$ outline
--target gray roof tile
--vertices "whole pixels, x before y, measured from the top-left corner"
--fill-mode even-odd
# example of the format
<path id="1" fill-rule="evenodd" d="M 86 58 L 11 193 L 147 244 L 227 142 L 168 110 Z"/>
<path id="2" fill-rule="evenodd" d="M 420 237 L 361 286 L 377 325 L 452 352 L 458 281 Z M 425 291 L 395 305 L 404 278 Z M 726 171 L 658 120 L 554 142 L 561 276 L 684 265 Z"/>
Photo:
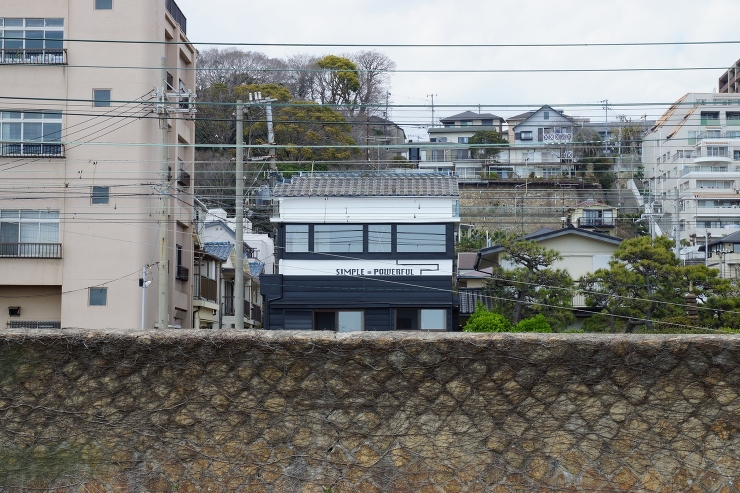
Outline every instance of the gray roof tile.
<path id="1" fill-rule="evenodd" d="M 454 196 L 459 196 L 459 192 L 457 179 L 449 174 L 425 173 L 348 173 L 336 174 L 332 173 L 297 176 L 293 176 L 290 181 L 276 185 L 273 196 L 278 197 L 328 196 L 340 197 L 361 196 L 369 197 L 374 196 L 392 196 L 396 197 L 411 196 L 417 197 Z"/>

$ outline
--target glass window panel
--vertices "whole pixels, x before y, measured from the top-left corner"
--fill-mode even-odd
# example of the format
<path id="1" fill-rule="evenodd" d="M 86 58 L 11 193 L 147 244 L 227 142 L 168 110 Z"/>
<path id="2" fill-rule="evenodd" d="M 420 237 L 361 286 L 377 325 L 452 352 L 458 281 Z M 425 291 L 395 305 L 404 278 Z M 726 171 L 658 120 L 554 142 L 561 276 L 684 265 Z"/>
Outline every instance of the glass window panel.
<path id="1" fill-rule="evenodd" d="M 93 105 L 96 107 L 107 107 L 111 106 L 111 90 L 103 89 L 97 89 L 93 91 Z"/>
<path id="2" fill-rule="evenodd" d="M 337 331 L 341 332 L 363 331 L 363 313 L 359 311 L 340 311 L 338 314 L 338 324 Z"/>
<path id="3" fill-rule="evenodd" d="M 59 223 L 39 223 L 39 243 L 59 243 Z"/>
<path id="4" fill-rule="evenodd" d="M 23 49 L 23 31 L 13 31 L 7 30 L 4 32 L 5 44 L 5 49 Z"/>
<path id="5" fill-rule="evenodd" d="M 107 303 L 107 288 L 89 288 L 89 306 L 105 306 Z"/>
<path id="6" fill-rule="evenodd" d="M 445 225 L 397 225 L 397 252 L 446 252 L 446 229 Z"/>
<path id="7" fill-rule="evenodd" d="M 39 222 L 27 223 L 22 222 L 20 226 L 20 243 L 39 243 Z"/>
<path id="8" fill-rule="evenodd" d="M 43 140 L 47 142 L 61 141 L 61 131 L 62 127 L 61 123 L 43 123 Z"/>
<path id="9" fill-rule="evenodd" d="M 26 120 L 30 120 L 41 119 L 42 117 L 42 113 L 40 112 L 24 112 L 22 117 Z"/>
<path id="10" fill-rule="evenodd" d="M 95 0 L 95 9 L 98 10 L 111 10 L 112 8 L 112 0 Z"/>
<path id="11" fill-rule="evenodd" d="M 63 31 L 45 31 L 45 49 L 63 49 Z"/>
<path id="12" fill-rule="evenodd" d="M 363 252 L 363 225 L 333 225 L 314 225 L 314 252 L 333 252 L 337 253 L 346 252 Z"/>
<path id="13" fill-rule="evenodd" d="M 419 330 L 419 310 L 415 309 L 396 309 L 396 330 Z"/>
<path id="14" fill-rule="evenodd" d="M 21 119 L 23 114 L 22 112 L 3 112 L 3 119 Z"/>
<path id="15" fill-rule="evenodd" d="M 286 252 L 308 252 L 309 241 L 308 240 L 308 225 L 286 225 Z"/>
<path id="16" fill-rule="evenodd" d="M 1 211 L 0 212 L 0 218 L 7 219 L 7 218 L 14 219 L 18 219 L 20 214 L 20 210 L 3 210 Z"/>
<path id="17" fill-rule="evenodd" d="M 42 140 L 42 123 L 25 123 L 23 126 L 23 141 L 38 141 Z"/>
<path id="18" fill-rule="evenodd" d="M 27 18 L 26 20 L 25 18 L 25 23 L 26 27 L 44 27 L 44 19 L 32 18 Z"/>
<path id="19" fill-rule="evenodd" d="M 109 204 L 109 187 L 97 186 L 92 186 L 92 197 L 91 204 Z"/>
<path id="20" fill-rule="evenodd" d="M 421 311 L 421 330 L 446 330 L 447 326 L 447 317 L 446 310 L 437 310 L 425 309 Z"/>
<path id="21" fill-rule="evenodd" d="M 0 243 L 18 243 L 19 239 L 19 223 L 3 222 L 0 225 Z"/>
<path id="22" fill-rule="evenodd" d="M 26 49 L 37 50 L 43 49 L 43 39 L 44 35 L 43 31 L 25 31 L 25 45 Z"/>
<path id="23" fill-rule="evenodd" d="M 21 219 L 39 219 L 39 217 L 40 211 L 36 210 L 22 210 L 21 213 Z"/>
<path id="24" fill-rule="evenodd" d="M 2 18 L 0 18 L 0 27 L 4 25 L 4 19 Z"/>
<path id="25" fill-rule="evenodd" d="M 5 26 L 20 27 L 24 26 L 23 25 L 23 19 L 21 18 L 5 18 Z"/>
<path id="26" fill-rule="evenodd" d="M 49 211 L 41 210 L 43 211 L 39 211 L 39 215 L 40 219 L 59 219 L 59 211 L 57 210 L 47 210 Z"/>
<path id="27" fill-rule="evenodd" d="M 43 118 L 46 119 L 61 119 L 62 117 L 62 113 L 60 112 L 49 111 L 43 113 Z"/>
<path id="28" fill-rule="evenodd" d="M 391 252 L 391 225 L 380 225 L 372 224 L 368 226 L 368 251 L 371 253 L 386 253 Z"/>
<path id="29" fill-rule="evenodd" d="M 64 25 L 64 19 L 62 18 L 49 18 L 45 19 L 45 26 L 50 27 L 63 27 Z"/>
<path id="30" fill-rule="evenodd" d="M 9 123 L 5 122 L 2 126 L 2 140 L 7 141 L 20 141 L 22 134 L 22 123 Z"/>

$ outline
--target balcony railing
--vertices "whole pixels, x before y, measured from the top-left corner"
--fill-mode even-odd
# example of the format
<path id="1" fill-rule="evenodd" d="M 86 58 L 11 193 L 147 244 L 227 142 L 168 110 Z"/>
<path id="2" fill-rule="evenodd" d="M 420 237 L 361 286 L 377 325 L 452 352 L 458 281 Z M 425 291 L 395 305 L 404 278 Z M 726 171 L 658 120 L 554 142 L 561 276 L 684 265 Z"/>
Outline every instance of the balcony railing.
<path id="1" fill-rule="evenodd" d="M 14 328 L 41 329 L 61 329 L 61 321 L 30 321 L 14 320 L 7 322 L 7 328 L 13 329 Z"/>
<path id="2" fill-rule="evenodd" d="M 211 301 L 216 302 L 218 298 L 217 293 L 217 281 L 212 279 L 201 276 L 193 276 L 196 283 L 195 289 L 196 297 L 207 300 Z"/>
<path id="3" fill-rule="evenodd" d="M 2 49 L 0 52 L 0 64 L 40 65 L 67 65 L 66 49 Z"/>
<path id="4" fill-rule="evenodd" d="M 0 142 L 0 157 L 18 157 L 23 156 L 46 157 L 52 157 L 59 158 L 64 157 L 64 145 L 57 143 L 42 143 L 20 142 Z"/>
<path id="5" fill-rule="evenodd" d="M 577 220 L 578 227 L 611 227 L 615 226 L 615 218 L 600 218 L 582 217 Z"/>
<path id="6" fill-rule="evenodd" d="M 176 268 L 176 279 L 183 281 L 188 281 L 189 277 L 189 270 L 188 268 L 181 265 L 177 265 Z"/>
<path id="7" fill-rule="evenodd" d="M 543 133 L 543 143 L 570 143 L 572 140 L 572 133 Z"/>
<path id="8" fill-rule="evenodd" d="M 172 16 L 175 21 L 179 24 L 183 34 L 186 34 L 186 23 L 187 21 L 184 15 L 174 0 L 165 0 L 166 5 L 166 9 Z"/>
<path id="9" fill-rule="evenodd" d="M 261 321 L 262 319 L 261 309 L 258 305 L 252 304 L 251 307 L 251 319 L 257 321 Z"/>
<path id="10" fill-rule="evenodd" d="M 0 257 L 11 258 L 28 258 L 51 259 L 57 259 L 62 258 L 62 245 L 58 243 L 0 243 Z"/>

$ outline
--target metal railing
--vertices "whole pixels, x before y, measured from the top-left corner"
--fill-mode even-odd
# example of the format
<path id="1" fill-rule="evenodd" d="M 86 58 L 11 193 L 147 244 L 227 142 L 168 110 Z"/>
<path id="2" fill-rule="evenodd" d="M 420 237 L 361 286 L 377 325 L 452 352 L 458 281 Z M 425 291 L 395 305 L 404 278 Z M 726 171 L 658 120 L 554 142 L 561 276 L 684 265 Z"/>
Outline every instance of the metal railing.
<path id="1" fill-rule="evenodd" d="M 42 65 L 67 65 L 66 49 L 6 49 L 0 50 L 0 64 Z"/>
<path id="2" fill-rule="evenodd" d="M 262 319 L 261 309 L 258 305 L 252 304 L 251 307 L 251 319 L 257 321 L 261 321 Z"/>
<path id="3" fill-rule="evenodd" d="M 583 218 L 578 218 L 577 223 L 578 227 L 594 227 L 611 226 L 615 226 L 615 222 L 614 218 L 601 218 L 581 217 Z"/>
<path id="4" fill-rule="evenodd" d="M 0 257 L 9 258 L 28 258 L 51 259 L 57 259 L 62 258 L 62 245 L 59 243 L 0 243 Z"/>
<path id="5" fill-rule="evenodd" d="M 197 297 L 207 300 L 211 301 L 216 302 L 218 298 L 217 291 L 217 281 L 212 279 L 201 276 L 194 276 L 194 280 L 196 281 L 195 291 Z"/>
<path id="6" fill-rule="evenodd" d="M 42 329 L 61 329 L 61 321 L 30 321 L 14 320 L 7 322 L 7 328 L 13 329 L 14 328 Z"/>
<path id="7" fill-rule="evenodd" d="M 15 157 L 24 156 L 47 157 L 64 157 L 64 145 L 57 143 L 42 143 L 20 142 L 6 142 L 0 141 L 0 157 Z"/>
<path id="8" fill-rule="evenodd" d="M 543 133 L 543 142 L 548 143 L 570 143 L 572 140 L 572 133 Z"/>
<path id="9" fill-rule="evenodd" d="M 165 0 L 166 9 L 172 16 L 175 21 L 179 24 L 183 34 L 186 34 L 186 25 L 187 21 L 186 18 L 174 0 Z"/>
<path id="10" fill-rule="evenodd" d="M 187 281 L 189 278 L 189 270 L 188 268 L 181 265 L 177 265 L 176 268 L 176 279 L 183 281 Z"/>

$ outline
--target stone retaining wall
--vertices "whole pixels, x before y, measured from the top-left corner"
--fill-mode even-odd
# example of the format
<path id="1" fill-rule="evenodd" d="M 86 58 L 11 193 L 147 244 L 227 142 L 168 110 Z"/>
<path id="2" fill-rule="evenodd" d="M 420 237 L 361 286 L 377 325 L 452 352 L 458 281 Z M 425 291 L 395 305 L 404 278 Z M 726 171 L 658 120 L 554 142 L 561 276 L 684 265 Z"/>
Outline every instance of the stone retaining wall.
<path id="1" fill-rule="evenodd" d="M 712 336 L 515 335 L 376 333 L 351 334 L 248 331 L 207 333 L 187 331 L 133 333 L 65 331 L 52 333 L 4 332 L 0 338 L 0 482 L 2 491 L 111 492 L 475 492 L 648 491 L 735 492 L 740 480 L 740 338 Z"/>

